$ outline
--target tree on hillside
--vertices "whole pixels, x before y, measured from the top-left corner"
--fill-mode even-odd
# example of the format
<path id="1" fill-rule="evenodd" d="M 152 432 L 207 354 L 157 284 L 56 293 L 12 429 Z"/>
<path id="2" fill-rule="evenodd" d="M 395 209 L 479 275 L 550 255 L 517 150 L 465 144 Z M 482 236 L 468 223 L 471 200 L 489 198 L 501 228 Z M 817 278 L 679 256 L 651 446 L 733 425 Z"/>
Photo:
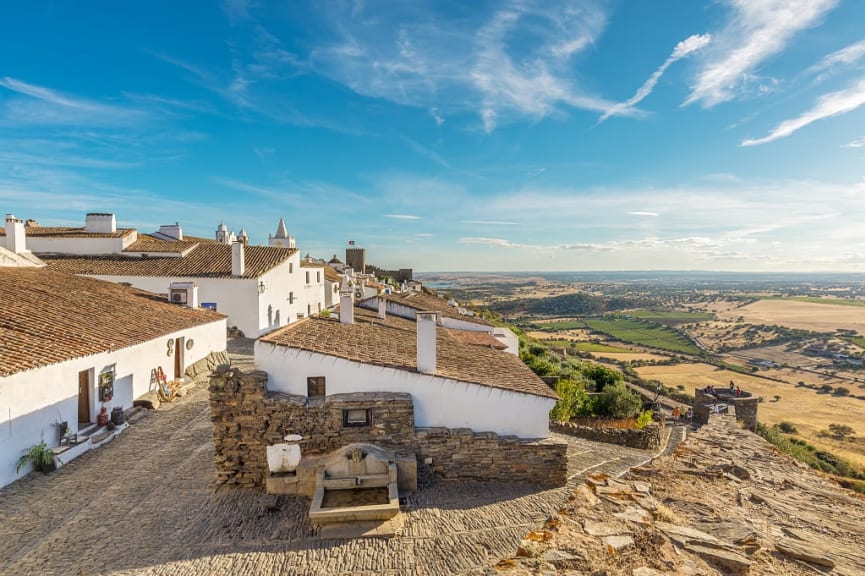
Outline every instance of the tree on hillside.
<path id="1" fill-rule="evenodd" d="M 601 393 L 594 397 L 593 406 L 593 412 L 599 416 L 614 418 L 624 418 L 635 417 L 641 412 L 642 406 L 642 402 L 639 396 L 633 392 L 621 381 L 618 381 L 607 385 Z"/>
<path id="2" fill-rule="evenodd" d="M 601 392 L 609 385 L 619 383 L 623 381 L 623 376 L 620 372 L 595 364 L 588 364 L 583 371 L 584 376 L 594 383 L 596 392 Z"/>
<path id="3" fill-rule="evenodd" d="M 849 436 L 855 435 L 855 430 L 850 426 L 841 424 L 833 423 L 828 426 L 831 433 L 839 439 L 843 439 Z"/>

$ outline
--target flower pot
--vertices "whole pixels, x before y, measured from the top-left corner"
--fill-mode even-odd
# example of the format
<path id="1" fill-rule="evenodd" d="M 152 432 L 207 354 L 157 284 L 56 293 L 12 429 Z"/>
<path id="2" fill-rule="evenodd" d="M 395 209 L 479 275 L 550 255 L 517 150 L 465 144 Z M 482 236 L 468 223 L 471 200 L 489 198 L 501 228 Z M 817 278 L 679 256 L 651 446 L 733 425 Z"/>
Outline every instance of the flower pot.
<path id="1" fill-rule="evenodd" d="M 53 459 L 49 462 L 39 464 L 38 468 L 42 473 L 47 474 L 56 470 L 56 465 Z"/>

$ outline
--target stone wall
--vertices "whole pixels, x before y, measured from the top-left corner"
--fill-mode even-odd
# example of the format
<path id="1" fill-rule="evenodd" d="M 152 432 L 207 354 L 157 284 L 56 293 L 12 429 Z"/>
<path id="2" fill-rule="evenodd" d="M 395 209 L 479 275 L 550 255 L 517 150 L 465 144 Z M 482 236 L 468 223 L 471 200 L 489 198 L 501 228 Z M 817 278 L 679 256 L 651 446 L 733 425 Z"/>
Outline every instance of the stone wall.
<path id="1" fill-rule="evenodd" d="M 400 393 L 359 393 L 331 395 L 321 400 L 267 391 L 267 373 L 226 369 L 211 376 L 210 394 L 217 481 L 248 486 L 262 485 L 267 475 L 266 446 L 282 442 L 286 434 L 300 434 L 304 438 L 300 442 L 302 455 L 315 455 L 328 453 L 353 442 L 365 442 L 402 452 L 413 452 L 417 455 L 419 476 L 429 478 L 465 478 L 530 482 L 548 485 L 563 485 L 566 480 L 566 444 L 552 439 L 529 440 L 487 432 L 477 433 L 469 429 L 425 428 L 415 429 L 411 395 Z M 363 427 L 344 427 L 343 410 L 364 409 L 371 411 L 371 425 Z"/>
<path id="2" fill-rule="evenodd" d="M 657 423 L 651 423 L 642 429 L 625 429 L 597 426 L 589 426 L 569 422 L 565 423 L 551 423 L 550 428 L 556 432 L 589 440 L 614 444 L 634 448 L 649 450 L 655 450 L 659 448 L 661 443 L 661 426 Z"/>
<path id="3" fill-rule="evenodd" d="M 707 393 L 702 389 L 696 389 L 693 409 L 694 415 L 694 423 L 700 425 L 704 425 L 708 423 L 713 404 L 726 404 L 734 409 L 735 415 L 737 420 L 742 422 L 745 428 L 752 431 L 756 431 L 759 397 L 730 397 L 723 399 L 719 398 L 712 394 Z"/>
<path id="4" fill-rule="evenodd" d="M 196 383 L 200 383 L 209 379 L 210 376 L 218 366 L 230 364 L 230 359 L 227 351 L 211 352 L 207 356 L 188 366 L 183 374 Z"/>

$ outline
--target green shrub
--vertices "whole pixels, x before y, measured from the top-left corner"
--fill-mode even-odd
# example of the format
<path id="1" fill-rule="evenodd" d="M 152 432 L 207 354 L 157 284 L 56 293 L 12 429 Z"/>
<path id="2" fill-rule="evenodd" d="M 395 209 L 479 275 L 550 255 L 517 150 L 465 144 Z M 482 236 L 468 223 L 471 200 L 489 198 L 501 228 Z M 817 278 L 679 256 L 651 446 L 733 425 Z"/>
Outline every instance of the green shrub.
<path id="1" fill-rule="evenodd" d="M 592 402 L 586 392 L 584 383 L 568 379 L 569 380 L 560 380 L 556 387 L 556 392 L 561 398 L 555 405 L 550 414 L 550 418 L 555 421 L 562 422 L 569 422 L 573 417 L 588 415 L 591 411 Z"/>
<path id="2" fill-rule="evenodd" d="M 593 412 L 598 416 L 614 418 L 626 418 L 638 416 L 642 408 L 642 402 L 639 396 L 626 387 L 626 386 L 621 380 L 612 384 L 608 384 L 601 393 L 594 397 L 593 406 Z"/>
<path id="3" fill-rule="evenodd" d="M 635 425 L 636 429 L 642 429 L 646 427 L 650 423 L 653 421 L 652 412 L 647 410 L 641 413 L 636 420 Z"/>
<path id="4" fill-rule="evenodd" d="M 794 434 L 798 432 L 797 428 L 790 422 L 783 421 L 777 426 L 782 432 L 790 434 Z"/>
<path id="5" fill-rule="evenodd" d="M 834 393 L 835 395 L 842 396 L 846 396 L 850 394 L 850 390 L 848 388 L 838 386 L 840 387 L 835 388 Z"/>

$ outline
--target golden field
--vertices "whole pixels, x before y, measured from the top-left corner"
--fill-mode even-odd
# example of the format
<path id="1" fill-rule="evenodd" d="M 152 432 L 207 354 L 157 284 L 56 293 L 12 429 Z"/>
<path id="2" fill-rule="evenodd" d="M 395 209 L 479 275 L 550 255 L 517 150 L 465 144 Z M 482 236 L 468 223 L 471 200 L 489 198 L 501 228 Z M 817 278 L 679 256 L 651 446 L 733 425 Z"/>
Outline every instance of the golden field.
<path id="1" fill-rule="evenodd" d="M 694 388 L 703 388 L 708 385 L 727 387 L 731 379 L 743 389 L 764 398 L 758 409 L 758 420 L 766 424 L 774 424 L 786 421 L 794 424 L 798 429 L 800 436 L 819 448 L 830 450 L 861 468 L 865 468 L 865 400 L 818 393 L 814 390 L 794 385 L 799 381 L 809 382 L 814 377 L 791 370 L 772 371 L 774 377 L 785 373 L 791 378 L 790 382 L 777 382 L 742 374 L 700 363 L 690 363 L 671 366 L 644 366 L 636 369 L 641 378 L 659 380 L 667 386 L 684 385 L 687 393 L 693 393 Z M 852 427 L 861 438 L 855 441 L 840 441 L 818 435 L 821 430 L 826 430 L 830 423 L 846 424 Z M 864 390 L 844 384 L 854 394 L 862 394 Z M 772 399 L 777 395 L 781 397 L 777 402 Z M 837 381 L 828 383 L 838 385 Z"/>
<path id="2" fill-rule="evenodd" d="M 793 328 L 832 333 L 838 328 L 854 330 L 865 335 L 865 307 L 815 303 L 784 300 L 761 300 L 740 308 L 730 308 L 716 311 L 717 317 L 733 320 L 742 315 L 745 322 L 751 324 L 775 324 Z"/>

